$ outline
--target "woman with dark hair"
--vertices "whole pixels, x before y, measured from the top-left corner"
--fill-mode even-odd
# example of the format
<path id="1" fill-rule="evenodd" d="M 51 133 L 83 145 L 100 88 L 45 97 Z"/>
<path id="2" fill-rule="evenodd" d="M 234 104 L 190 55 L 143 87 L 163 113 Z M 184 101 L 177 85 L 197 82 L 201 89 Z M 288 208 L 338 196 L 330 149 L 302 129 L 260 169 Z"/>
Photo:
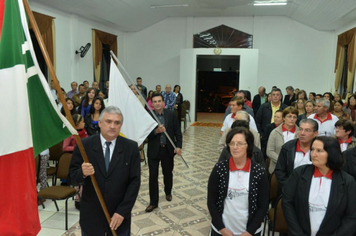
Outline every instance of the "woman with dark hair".
<path id="1" fill-rule="evenodd" d="M 328 92 L 326 92 L 323 94 L 323 98 L 328 100 L 330 101 L 330 105 L 329 110 L 331 112 L 333 111 L 333 107 L 334 101 L 333 102 L 334 97 L 333 97 L 332 93 Z"/>
<path id="2" fill-rule="evenodd" d="M 355 116 L 356 110 L 356 94 L 353 94 L 348 97 L 348 101 L 346 107 L 343 108 L 343 111 L 347 113 L 351 116 L 351 119 L 355 125 L 355 121 L 356 115 Z"/>
<path id="3" fill-rule="evenodd" d="M 97 95 L 98 97 L 98 91 L 94 88 L 89 88 L 82 101 L 80 106 L 79 107 L 78 112 L 85 118 L 88 113 L 89 113 L 91 105 L 92 105 L 93 100 Z"/>
<path id="4" fill-rule="evenodd" d="M 89 112 L 85 118 L 85 129 L 90 137 L 91 135 L 95 134 L 100 133 L 100 128 L 98 124 L 99 120 L 100 113 L 105 109 L 105 106 L 103 101 L 101 97 L 95 97 L 93 100 L 92 105 Z"/>
<path id="5" fill-rule="evenodd" d="M 354 178 L 345 172 L 340 170 L 344 163 L 344 159 L 340 149 L 339 143 L 334 137 L 318 136 L 312 143 L 310 157 L 313 165 L 304 165 L 295 169 L 285 184 L 283 191 L 282 205 L 285 219 L 287 223 L 290 234 L 294 236 L 309 235 L 327 236 L 334 235 L 352 236 L 356 231 L 356 226 L 355 222 L 356 216 L 356 203 L 355 199 L 356 193 L 356 186 Z"/>
<path id="6" fill-rule="evenodd" d="M 147 102 L 151 100 L 152 95 L 154 92 L 155 91 L 151 90 L 149 92 L 146 100 Z"/>
<path id="7" fill-rule="evenodd" d="M 68 108 L 72 116 L 73 116 L 73 115 L 78 113 L 74 106 L 74 101 L 70 98 L 66 98 L 65 100 Z M 62 106 L 61 111 L 61 112 L 65 117 L 65 112 Z"/>
<path id="8" fill-rule="evenodd" d="M 350 115 L 346 112 L 343 110 L 343 106 L 344 106 L 343 102 L 341 100 L 339 101 L 334 101 L 333 107 L 333 111 L 332 114 L 333 114 L 339 118 L 340 119 L 346 119 L 350 120 Z"/>
<path id="9" fill-rule="evenodd" d="M 254 135 L 246 128 L 242 127 L 238 127 L 231 130 L 227 136 L 226 143 L 232 156 L 230 159 L 217 163 L 214 167 L 209 178 L 208 187 L 208 207 L 212 220 L 211 236 L 222 235 L 239 235 L 243 236 L 254 235 L 261 235 L 262 226 L 261 225 L 268 209 L 269 190 L 267 177 L 265 169 L 254 161 L 250 159 L 253 153 Z"/>
<path id="10" fill-rule="evenodd" d="M 281 150 L 283 144 L 297 137 L 298 131 L 299 129 L 296 123 L 298 115 L 298 111 L 295 107 L 289 106 L 283 110 L 282 116 L 283 118 L 283 123 L 273 130 L 270 135 L 267 144 L 266 154 L 269 159 L 270 157 L 269 173 L 272 174 L 276 166 L 279 154 Z"/>
<path id="11" fill-rule="evenodd" d="M 176 97 L 176 102 L 174 108 L 177 109 L 178 115 L 177 117 L 180 122 L 181 114 L 181 106 L 183 103 L 183 96 L 180 91 L 181 89 L 182 88 L 178 85 L 175 85 L 174 88 L 174 93 Z"/>

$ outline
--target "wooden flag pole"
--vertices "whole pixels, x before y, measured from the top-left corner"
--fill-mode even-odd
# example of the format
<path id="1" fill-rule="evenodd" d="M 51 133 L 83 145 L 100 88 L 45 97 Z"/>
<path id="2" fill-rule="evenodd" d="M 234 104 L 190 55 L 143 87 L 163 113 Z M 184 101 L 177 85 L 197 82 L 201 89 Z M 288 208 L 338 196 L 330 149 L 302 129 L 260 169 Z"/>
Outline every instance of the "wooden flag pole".
<path id="1" fill-rule="evenodd" d="M 64 110 L 66 115 L 66 117 L 73 127 L 75 127 L 71 114 L 67 106 L 63 95 L 56 75 L 52 63 L 45 46 L 36 21 L 31 10 L 27 0 L 23 0 L 23 3 L 33 29 L 41 49 L 43 55 L 50 73 L 52 79 L 54 83 L 58 98 L 63 105 Z M 109 226 L 111 222 L 111 218 L 110 216 L 104 200 L 94 175 L 90 175 L 91 180 L 98 198 L 103 210 Z M 89 161 L 79 135 L 74 135 L 79 149 L 83 158 L 84 162 L 89 163 Z M 116 232 L 113 230 L 111 230 L 113 235 L 117 236 Z"/>

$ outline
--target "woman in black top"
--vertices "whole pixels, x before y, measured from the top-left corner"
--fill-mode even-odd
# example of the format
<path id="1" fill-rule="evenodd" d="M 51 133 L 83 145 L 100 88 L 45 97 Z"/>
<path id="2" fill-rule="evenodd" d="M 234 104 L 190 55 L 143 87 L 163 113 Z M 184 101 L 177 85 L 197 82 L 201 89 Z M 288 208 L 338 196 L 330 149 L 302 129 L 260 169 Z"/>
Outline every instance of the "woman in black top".
<path id="1" fill-rule="evenodd" d="M 181 116 L 181 106 L 183 103 L 183 96 L 180 92 L 181 87 L 179 85 L 175 85 L 174 88 L 174 93 L 176 96 L 175 109 L 177 109 L 178 115 L 178 120 L 180 120 Z"/>
<path id="2" fill-rule="evenodd" d="M 88 114 L 86 115 L 85 120 L 85 129 L 87 132 L 88 136 L 90 136 L 94 134 L 100 133 L 100 128 L 98 123 L 100 114 L 105 108 L 104 102 L 103 101 L 101 97 L 95 97 L 93 100 L 93 101 Z"/>
<path id="3" fill-rule="evenodd" d="M 354 235 L 356 228 L 356 203 L 355 199 L 356 195 L 356 184 L 354 178 L 340 169 L 344 162 L 339 143 L 335 138 L 331 137 L 322 136 L 315 138 L 311 145 L 310 157 L 313 164 L 300 166 L 294 170 L 284 186 L 282 203 L 284 215 L 289 229 L 290 235 L 297 236 L 307 236 L 311 235 L 324 236 L 337 235 L 350 236 Z"/>

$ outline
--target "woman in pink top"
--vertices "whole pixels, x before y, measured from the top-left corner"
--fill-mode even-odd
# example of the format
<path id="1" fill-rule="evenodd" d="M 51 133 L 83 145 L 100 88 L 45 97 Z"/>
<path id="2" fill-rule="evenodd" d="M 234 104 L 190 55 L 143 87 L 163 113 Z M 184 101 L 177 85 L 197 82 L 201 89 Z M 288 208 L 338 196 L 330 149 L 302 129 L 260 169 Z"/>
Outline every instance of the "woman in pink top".
<path id="1" fill-rule="evenodd" d="M 87 137 L 88 136 L 86 131 L 84 128 L 84 121 L 83 117 L 79 114 L 74 114 L 73 117 L 74 124 L 80 138 L 82 139 Z M 66 152 L 73 152 L 74 149 L 76 145 L 76 141 L 73 134 L 71 136 L 64 140 L 63 143 L 63 151 Z"/>

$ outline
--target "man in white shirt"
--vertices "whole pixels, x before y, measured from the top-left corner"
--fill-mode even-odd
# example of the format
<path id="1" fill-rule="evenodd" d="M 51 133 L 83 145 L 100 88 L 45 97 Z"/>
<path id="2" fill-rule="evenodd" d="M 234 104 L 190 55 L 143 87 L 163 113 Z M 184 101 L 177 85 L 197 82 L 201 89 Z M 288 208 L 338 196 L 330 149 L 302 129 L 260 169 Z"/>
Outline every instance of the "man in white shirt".
<path id="1" fill-rule="evenodd" d="M 225 129 L 230 128 L 232 124 L 235 120 L 234 118 L 237 111 L 243 110 L 244 102 L 245 101 L 241 98 L 243 97 L 234 96 L 230 101 L 230 103 L 231 113 L 225 117 L 222 128 L 221 129 L 220 135 L 222 135 L 225 130 Z M 250 121 L 250 128 L 251 128 L 257 131 L 257 127 L 254 119 L 249 113 Z"/>
<path id="2" fill-rule="evenodd" d="M 318 123 L 319 127 L 319 136 L 330 136 L 335 135 L 335 124 L 338 120 L 338 118 L 334 115 L 329 112 L 330 102 L 329 100 L 322 98 L 321 98 L 316 101 L 315 110 L 315 114 L 310 115 L 308 118 L 314 119 Z"/>

